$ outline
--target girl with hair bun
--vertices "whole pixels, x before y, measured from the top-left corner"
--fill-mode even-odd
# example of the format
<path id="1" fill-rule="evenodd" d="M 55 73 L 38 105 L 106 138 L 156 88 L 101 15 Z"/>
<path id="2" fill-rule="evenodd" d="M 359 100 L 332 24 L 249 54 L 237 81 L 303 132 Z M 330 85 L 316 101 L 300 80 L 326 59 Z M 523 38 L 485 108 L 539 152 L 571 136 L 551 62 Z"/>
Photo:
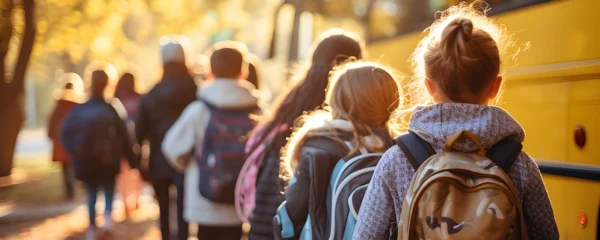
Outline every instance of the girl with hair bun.
<path id="1" fill-rule="evenodd" d="M 475 9 L 474 5 L 463 4 L 445 10 L 440 17 L 429 29 L 429 33 L 419 44 L 413 55 L 414 88 L 410 99 L 425 104 L 398 111 L 398 122 L 406 114 L 412 111 L 408 130 L 430 145 L 436 153 L 443 152 L 445 143 L 455 133 L 465 130 L 478 135 L 484 148 L 488 149 L 502 140 L 507 139 L 520 143 L 524 141 L 525 131 L 516 120 L 501 108 L 488 105 L 498 97 L 502 83 L 501 69 L 504 51 L 510 43 L 507 34 L 482 12 Z M 395 145 L 385 153 L 378 165 L 363 201 L 355 231 L 354 239 L 385 239 L 390 232 L 390 228 L 400 222 L 403 203 L 415 172 L 405 152 Z M 559 235 L 552 207 L 538 167 L 531 157 L 525 152 L 520 152 L 512 165 L 506 173 L 515 187 L 523 210 L 523 217 L 528 239 L 558 239 Z M 460 141 L 452 147 L 454 151 L 473 152 L 478 148 L 469 141 Z M 425 92 L 414 92 L 420 88 Z"/>

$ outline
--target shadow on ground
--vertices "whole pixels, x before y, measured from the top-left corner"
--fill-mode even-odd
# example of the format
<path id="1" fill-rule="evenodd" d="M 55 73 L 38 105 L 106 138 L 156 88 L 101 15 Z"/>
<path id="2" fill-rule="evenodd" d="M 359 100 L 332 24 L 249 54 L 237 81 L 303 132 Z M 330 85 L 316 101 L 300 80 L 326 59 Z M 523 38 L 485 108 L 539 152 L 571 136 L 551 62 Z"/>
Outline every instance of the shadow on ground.
<path id="1" fill-rule="evenodd" d="M 152 219 L 148 219 L 140 222 L 135 222 L 131 220 L 127 220 L 123 222 L 116 225 L 112 230 L 112 238 L 108 237 L 99 238 L 100 240 L 117 239 L 157 239 L 153 229 L 156 225 L 156 221 Z M 86 231 L 78 231 L 80 232 L 75 232 L 70 235 L 65 237 L 65 239 L 70 240 L 84 240 L 86 236 Z"/>
<path id="2" fill-rule="evenodd" d="M 16 239 L 85 239 L 85 232 L 89 224 L 87 212 L 84 203 L 84 188 L 80 186 L 76 187 L 76 197 L 72 200 L 66 200 L 62 188 L 62 180 L 60 172 L 53 172 L 39 179 L 5 187 L 0 187 L 0 238 L 9 240 Z M 120 198 L 117 197 L 112 215 L 115 222 L 113 231 L 115 239 L 160 239 L 160 233 L 157 226 L 158 208 L 150 196 L 145 196 L 146 201 L 141 201 L 139 209 L 133 212 L 126 218 Z M 99 204 L 97 212 L 97 222 L 100 227 L 103 223 L 102 216 L 103 204 Z M 104 203 L 100 197 L 97 202 Z"/>

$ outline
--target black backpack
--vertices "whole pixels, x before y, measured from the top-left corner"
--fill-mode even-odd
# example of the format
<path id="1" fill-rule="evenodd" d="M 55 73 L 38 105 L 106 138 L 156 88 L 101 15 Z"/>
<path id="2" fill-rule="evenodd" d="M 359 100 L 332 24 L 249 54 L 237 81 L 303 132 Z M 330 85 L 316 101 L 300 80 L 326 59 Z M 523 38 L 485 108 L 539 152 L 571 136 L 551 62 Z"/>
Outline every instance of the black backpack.
<path id="1" fill-rule="evenodd" d="M 61 132 L 61 140 L 66 150 L 74 161 L 77 166 L 75 168 L 75 174 L 78 179 L 82 179 L 97 171 L 108 168 L 112 169 L 118 166 L 123 153 L 121 140 L 118 135 L 118 125 L 121 120 L 115 110 L 108 104 L 100 104 L 88 101 L 87 103 L 74 107 L 65 119 L 62 125 Z"/>
<path id="2" fill-rule="evenodd" d="M 327 209 L 331 212 L 330 219 L 329 239 L 351 239 L 354 232 L 354 229 L 357 221 L 360 208 L 369 183 L 375 170 L 376 166 L 383 154 L 381 153 L 369 153 L 365 151 L 361 154 L 357 154 L 351 158 L 345 158 L 340 160 L 335 166 L 330 179 L 331 201 L 331 209 Z"/>

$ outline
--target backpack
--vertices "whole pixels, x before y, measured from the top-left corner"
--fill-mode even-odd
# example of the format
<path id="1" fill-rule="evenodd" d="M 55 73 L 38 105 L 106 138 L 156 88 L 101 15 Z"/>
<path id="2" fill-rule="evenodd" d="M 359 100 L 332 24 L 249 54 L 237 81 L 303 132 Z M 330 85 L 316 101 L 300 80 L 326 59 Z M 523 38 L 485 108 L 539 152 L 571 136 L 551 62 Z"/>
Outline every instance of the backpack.
<path id="1" fill-rule="evenodd" d="M 358 216 L 359 210 L 368 185 L 375 170 L 377 164 L 383 153 L 368 153 L 365 149 L 361 149 L 360 154 L 339 160 L 334 167 L 329 182 L 329 186 L 327 192 L 328 209 L 329 225 L 329 239 L 352 239 L 352 237 Z M 293 233 L 294 226 L 287 213 L 284 202 L 279 208 L 275 220 L 281 225 L 283 238 L 292 238 L 289 233 Z M 312 239 L 312 230 L 310 216 L 308 216 L 306 222 L 299 235 L 299 239 Z M 347 141 L 348 149 L 353 149 L 352 145 Z"/>
<path id="2" fill-rule="evenodd" d="M 196 157 L 200 171 L 199 190 L 201 195 L 205 198 L 216 203 L 234 204 L 234 197 L 236 182 L 238 176 L 244 164 L 245 158 L 245 147 L 248 135 L 255 125 L 255 121 L 249 116 L 258 110 L 258 106 L 240 109 L 219 109 L 203 100 L 204 105 L 210 110 L 210 119 L 205 134 L 203 145 L 200 152 Z"/>
<path id="3" fill-rule="evenodd" d="M 398 239 L 475 239 L 483 236 L 487 239 L 526 239 L 526 232 L 521 204 L 514 186 L 506 174 L 520 153 L 522 148 L 521 143 L 508 139 L 504 139 L 486 151 L 481 144 L 478 136 L 468 131 L 462 131 L 449 138 L 445 145 L 444 152 L 436 154 L 429 144 L 412 132 L 402 135 L 396 139 L 397 144 L 415 169 L 415 174 L 405 197 L 398 227 Z M 463 137 L 467 137 L 480 148 L 477 153 L 465 153 L 452 150 L 453 145 Z"/>
<path id="4" fill-rule="evenodd" d="M 246 148 L 246 152 L 248 155 L 237 179 L 235 191 L 235 204 L 236 212 L 243 222 L 248 222 L 255 206 L 256 192 L 256 187 L 259 173 L 263 167 L 263 163 L 266 157 L 267 159 L 268 148 L 277 134 L 289 130 L 289 126 L 286 124 L 281 124 L 274 127 L 261 143 L 255 142 L 261 140 L 256 137 L 250 139 L 247 143 Z M 264 129 L 257 129 L 254 134 L 264 131 Z M 251 153 L 250 151 L 249 147 L 254 147 L 256 144 L 257 146 Z"/>
<path id="5" fill-rule="evenodd" d="M 76 178 L 82 179 L 100 169 L 113 168 L 117 168 L 123 153 L 121 140 L 118 135 L 118 125 L 120 120 L 114 109 L 108 104 L 93 104 L 88 103 L 76 106 L 65 119 L 61 129 L 61 139 L 65 148 L 79 167 L 76 167 Z"/>
<path id="6" fill-rule="evenodd" d="M 382 153 L 369 153 L 365 150 L 361 150 L 362 154 L 348 159 L 342 159 L 335 166 L 330 179 L 328 194 L 331 194 L 330 227 L 329 240 L 337 239 L 351 240 L 358 217 L 359 210 L 363 199 L 377 164 L 382 156 Z"/>

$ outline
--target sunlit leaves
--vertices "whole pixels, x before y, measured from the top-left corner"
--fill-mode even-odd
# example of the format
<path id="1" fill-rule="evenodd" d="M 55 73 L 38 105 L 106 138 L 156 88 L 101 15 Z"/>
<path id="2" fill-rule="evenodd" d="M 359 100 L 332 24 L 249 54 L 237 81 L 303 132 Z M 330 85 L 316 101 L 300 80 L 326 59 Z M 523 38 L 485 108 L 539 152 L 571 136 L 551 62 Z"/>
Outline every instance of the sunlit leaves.
<path id="1" fill-rule="evenodd" d="M 248 41 L 258 37 L 251 31 L 254 20 L 272 30 L 272 9 L 264 6 L 277 6 L 282 0 L 36 0 L 37 34 L 29 69 L 33 79 L 47 79 L 48 75 L 57 69 L 64 68 L 74 71 L 81 68 L 91 61 L 102 60 L 113 62 L 119 69 L 128 68 L 132 65 L 155 66 L 160 62 L 158 51 L 158 38 L 163 35 L 172 34 L 183 34 L 191 37 L 196 52 L 202 52 L 211 39 L 233 39 Z M 17 6 L 10 11 L 4 11 L 0 17 L 0 40 L 9 33 L 15 33 L 9 47 L 13 51 L 17 50 L 24 25 L 22 10 Z M 268 29 L 259 31 L 263 35 L 257 36 L 267 44 L 270 33 Z M 9 0 L 0 0 L 0 9 L 2 9 Z M 154 72 L 153 67 L 143 73 Z M 21 2 L 15 1 L 17 5 Z"/>

